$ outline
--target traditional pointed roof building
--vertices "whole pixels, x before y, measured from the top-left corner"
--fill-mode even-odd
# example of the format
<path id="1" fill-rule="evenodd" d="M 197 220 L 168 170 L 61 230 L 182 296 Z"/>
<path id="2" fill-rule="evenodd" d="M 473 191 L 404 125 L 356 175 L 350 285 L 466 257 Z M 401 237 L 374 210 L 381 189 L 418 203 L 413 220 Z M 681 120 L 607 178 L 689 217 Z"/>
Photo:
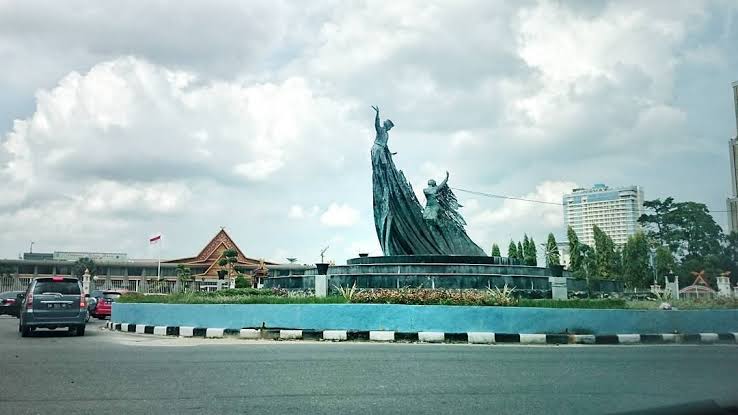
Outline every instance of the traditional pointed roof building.
<path id="1" fill-rule="evenodd" d="M 220 230 L 200 252 L 197 256 L 164 261 L 163 263 L 182 264 L 192 268 L 194 270 L 205 271 L 195 274 L 198 279 L 207 278 L 218 278 L 217 272 L 220 268 L 218 262 L 225 250 L 232 249 L 237 252 L 237 261 L 235 265 L 236 268 L 242 267 L 246 270 L 251 270 L 255 269 L 261 265 L 275 265 L 275 263 L 260 260 L 247 257 L 223 228 Z"/>

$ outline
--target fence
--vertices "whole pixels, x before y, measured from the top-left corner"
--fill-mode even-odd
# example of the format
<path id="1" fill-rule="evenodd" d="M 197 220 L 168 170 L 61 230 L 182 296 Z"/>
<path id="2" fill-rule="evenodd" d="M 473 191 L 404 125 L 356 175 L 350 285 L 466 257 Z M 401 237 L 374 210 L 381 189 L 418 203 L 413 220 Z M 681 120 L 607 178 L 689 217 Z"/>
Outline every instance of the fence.
<path id="1" fill-rule="evenodd" d="M 157 294 L 168 294 L 181 292 L 204 291 L 213 291 L 217 290 L 217 284 L 213 282 L 195 281 L 180 282 L 169 280 L 160 280 L 152 279 L 145 282 L 139 280 L 130 279 L 110 278 L 100 277 L 90 281 L 90 291 L 99 290 L 124 291 Z M 0 278 L 0 292 L 13 291 L 25 291 L 32 278 L 23 277 L 19 278 L 9 277 Z M 227 281 L 223 281 L 223 288 L 227 287 Z"/>
<path id="2" fill-rule="evenodd" d="M 0 292 L 11 291 L 25 291 L 32 278 L 9 278 L 5 277 L 0 279 Z"/>

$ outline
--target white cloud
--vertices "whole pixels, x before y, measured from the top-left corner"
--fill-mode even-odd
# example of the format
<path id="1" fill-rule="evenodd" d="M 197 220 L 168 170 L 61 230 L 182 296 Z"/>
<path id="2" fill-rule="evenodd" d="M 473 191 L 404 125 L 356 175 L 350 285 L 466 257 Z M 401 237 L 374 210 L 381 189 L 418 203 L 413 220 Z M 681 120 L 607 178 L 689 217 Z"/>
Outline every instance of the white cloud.
<path id="1" fill-rule="evenodd" d="M 354 225 L 360 220 L 360 212 L 347 204 L 342 204 L 332 203 L 329 207 L 320 217 L 320 222 L 325 225 L 331 227 L 349 227 Z"/>
<path id="2" fill-rule="evenodd" d="M 139 6 L 39 6 L 22 1 L 6 7 L 0 15 L 0 93 L 0 254 L 15 256 L 28 239 L 45 239 L 51 249 L 103 247 L 142 253 L 138 245 L 153 229 L 166 232 L 180 256 L 190 255 L 222 225 L 255 257 L 285 253 L 314 260 L 320 241 L 329 241 L 337 260 L 371 248 L 364 243 L 376 239 L 372 219 L 370 147 L 373 139 L 371 104 L 379 104 L 383 116 L 396 122 L 389 142 L 397 164 L 411 182 L 422 204 L 424 183 L 449 171 L 452 187 L 544 199 L 560 190 L 554 183 L 641 184 L 648 198 L 666 196 L 707 202 L 712 209 L 723 206 L 730 179 L 714 168 L 729 165 L 724 143 L 733 127 L 729 85 L 738 62 L 734 49 L 738 5 L 733 2 L 647 2 L 636 5 L 621 2 L 487 1 L 444 2 L 432 0 L 384 4 L 328 1 L 305 5 L 244 6 L 236 4 L 183 5 L 174 11 L 154 5 L 141 15 Z M 560 208 L 503 202 L 458 192 L 470 235 L 483 247 L 528 235 L 562 234 Z M 205 16 L 215 29 L 192 30 L 198 21 L 191 16 Z M 664 175 L 652 166 L 678 166 Z"/>
<path id="3" fill-rule="evenodd" d="M 547 203 L 537 203 L 519 200 L 505 199 L 502 206 L 498 209 L 478 211 L 470 218 L 470 223 L 476 226 L 483 226 L 496 225 L 516 221 L 524 218 L 528 221 L 548 227 L 563 227 L 563 209 L 561 205 L 563 195 L 577 187 L 574 182 L 546 181 L 536 186 L 536 191 L 519 197 L 523 199 L 538 201 Z M 475 202 L 472 206 L 477 210 Z"/>

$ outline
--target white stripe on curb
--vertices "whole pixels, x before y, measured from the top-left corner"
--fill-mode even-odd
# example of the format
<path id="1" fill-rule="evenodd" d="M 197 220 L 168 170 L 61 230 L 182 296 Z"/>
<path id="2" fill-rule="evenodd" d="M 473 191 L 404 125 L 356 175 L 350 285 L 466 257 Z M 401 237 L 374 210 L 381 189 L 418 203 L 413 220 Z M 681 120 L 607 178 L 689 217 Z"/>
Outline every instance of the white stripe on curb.
<path id="1" fill-rule="evenodd" d="M 180 327 L 180 329 L 179 333 L 181 337 L 193 337 L 194 333 L 194 327 Z"/>
<path id="2" fill-rule="evenodd" d="M 167 327 L 165 326 L 155 326 L 153 332 L 154 335 L 165 336 L 166 336 L 167 332 Z"/>
<path id="3" fill-rule="evenodd" d="M 520 344 L 546 344 L 546 334 L 519 334 L 520 338 Z"/>
<path id="4" fill-rule="evenodd" d="M 617 335 L 618 339 L 618 343 L 621 344 L 637 344 L 641 342 L 641 339 L 639 334 L 619 334 Z"/>
<path id="5" fill-rule="evenodd" d="M 663 333 L 665 334 L 661 334 L 662 338 L 662 342 L 667 343 L 676 343 L 677 341 L 677 334 L 669 333 Z"/>
<path id="6" fill-rule="evenodd" d="M 369 337 L 370 341 L 389 342 L 393 342 L 395 333 L 394 331 L 369 331 Z"/>
<path id="7" fill-rule="evenodd" d="M 347 339 L 347 331 L 343 330 L 324 330 L 322 336 L 323 336 L 323 340 L 340 341 L 346 341 Z"/>
<path id="8" fill-rule="evenodd" d="M 738 342 L 738 333 L 731 333 L 734 337 L 734 340 L 737 344 Z"/>
<path id="9" fill-rule="evenodd" d="M 579 344 L 595 344 L 596 340 L 595 335 L 574 335 L 573 338 L 574 343 Z"/>
<path id="10" fill-rule="evenodd" d="M 122 322 L 120 331 L 125 332 L 129 331 L 128 330 L 128 328 L 129 324 L 125 323 L 123 323 Z"/>
<path id="11" fill-rule="evenodd" d="M 719 338 L 718 334 L 716 333 L 700 333 L 700 339 L 701 343 L 714 343 L 718 342 Z"/>
<path id="12" fill-rule="evenodd" d="M 224 328 L 207 328 L 205 337 L 210 338 L 220 338 L 224 337 Z"/>
<path id="13" fill-rule="evenodd" d="M 433 343 L 441 343 L 445 341 L 445 332 L 418 332 L 418 339 L 420 342 Z"/>
<path id="14" fill-rule="evenodd" d="M 467 335 L 468 339 L 468 343 L 479 344 L 495 344 L 495 334 L 490 332 L 468 332 Z"/>
<path id="15" fill-rule="evenodd" d="M 135 332 L 139 334 L 145 334 L 145 325 L 136 325 Z"/>
<path id="16" fill-rule="evenodd" d="M 259 339 L 261 338 L 260 331 L 255 329 L 241 329 L 239 333 L 239 337 L 243 339 Z"/>
<path id="17" fill-rule="evenodd" d="M 303 335 L 303 331 L 301 330 L 280 330 L 279 339 L 282 340 L 297 340 L 302 339 Z"/>

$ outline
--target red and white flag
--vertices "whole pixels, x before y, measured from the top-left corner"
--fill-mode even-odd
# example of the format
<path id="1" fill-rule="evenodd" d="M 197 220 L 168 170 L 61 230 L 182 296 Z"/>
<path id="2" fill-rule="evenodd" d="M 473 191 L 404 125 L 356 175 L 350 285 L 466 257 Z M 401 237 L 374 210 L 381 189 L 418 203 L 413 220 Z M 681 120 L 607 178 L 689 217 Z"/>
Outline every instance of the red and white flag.
<path id="1" fill-rule="evenodd" d="M 154 235 L 149 238 L 149 241 L 151 245 L 158 243 L 161 239 L 161 233 Z"/>

